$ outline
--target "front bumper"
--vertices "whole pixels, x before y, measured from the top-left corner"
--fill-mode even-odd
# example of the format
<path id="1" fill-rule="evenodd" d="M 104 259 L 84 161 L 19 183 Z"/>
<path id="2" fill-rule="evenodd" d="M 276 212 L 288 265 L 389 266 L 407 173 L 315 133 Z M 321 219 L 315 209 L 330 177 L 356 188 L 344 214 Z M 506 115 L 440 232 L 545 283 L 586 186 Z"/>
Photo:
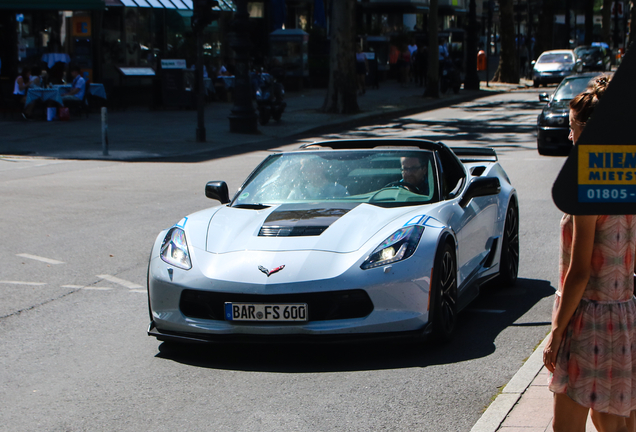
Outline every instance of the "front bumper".
<path id="1" fill-rule="evenodd" d="M 569 133 L 569 128 L 557 127 L 539 126 L 537 133 L 537 142 L 538 148 L 546 150 L 568 150 L 572 148 L 572 142 L 568 139 Z"/>
<path id="2" fill-rule="evenodd" d="M 158 329 L 154 321 L 151 321 L 148 330 L 148 336 L 156 337 L 160 341 L 190 344 L 305 344 L 348 344 L 354 342 L 401 342 L 417 342 L 431 334 L 432 329 L 430 323 L 425 325 L 420 329 L 402 332 L 361 333 L 326 335 L 262 335 L 240 334 L 218 335 L 220 334 L 180 332 L 166 331 Z"/>
<path id="3" fill-rule="evenodd" d="M 538 83 L 545 84 L 559 83 L 567 76 L 571 75 L 574 72 L 570 71 L 546 72 L 536 72 L 536 70 L 533 74 L 533 80 Z"/>

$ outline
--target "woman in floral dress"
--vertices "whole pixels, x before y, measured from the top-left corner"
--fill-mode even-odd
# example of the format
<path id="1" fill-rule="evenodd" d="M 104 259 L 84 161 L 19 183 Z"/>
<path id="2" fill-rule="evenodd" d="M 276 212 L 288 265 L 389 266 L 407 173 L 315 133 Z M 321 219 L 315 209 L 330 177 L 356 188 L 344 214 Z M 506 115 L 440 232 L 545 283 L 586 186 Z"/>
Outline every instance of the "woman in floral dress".
<path id="1" fill-rule="evenodd" d="M 560 279 L 553 312 L 552 330 L 544 350 L 544 364 L 551 373 L 549 388 L 555 394 L 553 430 L 585 432 L 589 409 L 596 429 L 601 432 L 636 432 L 636 325 L 636 299 L 634 295 L 634 270 L 636 247 L 636 215 L 573 216 L 565 214 L 561 222 Z M 608 84 L 608 77 L 600 77 L 570 103 L 570 138 L 575 144 Z"/>

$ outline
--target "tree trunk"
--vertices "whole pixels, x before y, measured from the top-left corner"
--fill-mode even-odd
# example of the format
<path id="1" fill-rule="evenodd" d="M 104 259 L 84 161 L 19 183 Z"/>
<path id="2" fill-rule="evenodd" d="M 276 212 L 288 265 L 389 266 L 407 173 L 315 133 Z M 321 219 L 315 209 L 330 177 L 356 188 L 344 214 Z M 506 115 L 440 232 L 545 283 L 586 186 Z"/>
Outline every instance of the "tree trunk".
<path id="1" fill-rule="evenodd" d="M 585 9 L 585 34 L 584 45 L 590 45 L 593 41 L 593 29 L 594 25 L 593 21 L 594 17 L 594 0 L 586 0 L 584 5 Z"/>
<path id="2" fill-rule="evenodd" d="M 519 83 L 519 73 L 515 47 L 515 32 L 514 23 L 513 0 L 499 0 L 500 10 L 501 34 L 501 49 L 499 65 L 497 70 L 493 78 L 493 82 Z"/>
<path id="3" fill-rule="evenodd" d="M 325 112 L 344 113 L 353 113 L 358 112 L 356 76 L 355 65 L 355 38 L 356 34 L 354 22 L 356 0 L 334 0 L 331 4 L 332 11 L 331 30 L 329 85 L 326 97 L 321 110 Z"/>
<path id="4" fill-rule="evenodd" d="M 602 40 L 610 46 L 612 42 L 611 33 L 611 18 L 612 20 L 611 12 L 612 0 L 603 0 L 602 15 Z"/>
<path id="5" fill-rule="evenodd" d="M 469 16 L 468 31 L 466 47 L 467 51 L 466 68 L 466 76 L 464 84 L 464 89 L 479 90 L 480 82 L 477 70 L 477 40 L 480 38 L 477 30 L 476 15 L 476 4 L 475 0 L 469 0 Z"/>
<path id="6" fill-rule="evenodd" d="M 428 65 L 426 86 L 424 96 L 438 98 L 439 96 L 439 65 L 438 30 L 438 0 L 430 0 L 429 7 L 428 24 Z"/>
<path id="7" fill-rule="evenodd" d="M 544 1 L 539 15 L 538 31 L 536 40 L 535 59 L 544 51 L 553 49 L 554 16 L 554 2 L 550 1 Z"/>
<path id="8" fill-rule="evenodd" d="M 631 47 L 636 41 L 636 4 L 635 2 L 631 2 L 632 10 L 631 19 L 631 23 L 629 31 L 629 43 L 628 47 Z"/>

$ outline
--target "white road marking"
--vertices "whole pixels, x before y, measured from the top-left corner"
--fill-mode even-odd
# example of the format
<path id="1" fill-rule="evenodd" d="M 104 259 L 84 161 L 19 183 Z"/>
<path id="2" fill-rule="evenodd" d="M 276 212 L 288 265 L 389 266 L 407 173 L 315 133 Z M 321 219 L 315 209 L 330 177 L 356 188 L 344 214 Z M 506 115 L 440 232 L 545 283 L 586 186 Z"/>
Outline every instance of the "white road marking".
<path id="1" fill-rule="evenodd" d="M 60 287 L 65 288 L 73 288 L 80 289 L 85 287 L 82 285 L 63 285 Z"/>
<path id="2" fill-rule="evenodd" d="M 469 310 L 474 312 L 489 313 L 504 313 L 507 311 L 505 310 L 486 309 L 469 309 Z"/>
<path id="3" fill-rule="evenodd" d="M 110 275 L 98 275 L 96 276 L 107 281 L 121 285 L 130 289 L 134 289 L 143 288 L 142 286 Z"/>
<path id="4" fill-rule="evenodd" d="M 131 289 L 130 292 L 141 293 L 145 294 L 146 292 L 147 294 L 147 291 L 142 289 Z"/>
<path id="5" fill-rule="evenodd" d="M 40 286 L 46 285 L 46 283 L 33 282 L 13 281 L 4 281 L 3 279 L 0 283 L 4 284 L 21 285 Z"/>
<path id="6" fill-rule="evenodd" d="M 50 264 L 58 265 L 61 264 L 65 264 L 64 262 L 48 258 L 38 256 L 24 253 L 20 254 L 15 254 L 20 257 L 36 260 Z"/>
<path id="7" fill-rule="evenodd" d="M 102 291 L 111 290 L 114 288 L 108 287 L 82 287 L 82 289 L 87 290 L 93 290 Z"/>

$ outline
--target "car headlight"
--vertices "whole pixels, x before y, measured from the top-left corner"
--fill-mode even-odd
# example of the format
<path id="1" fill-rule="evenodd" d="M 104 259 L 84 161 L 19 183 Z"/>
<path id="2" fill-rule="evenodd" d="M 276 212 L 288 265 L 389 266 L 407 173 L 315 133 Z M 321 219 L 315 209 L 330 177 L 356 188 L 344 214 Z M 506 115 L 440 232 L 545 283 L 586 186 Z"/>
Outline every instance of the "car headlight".
<path id="1" fill-rule="evenodd" d="M 549 115 L 545 117 L 545 121 L 547 125 L 554 126 L 561 126 L 565 124 L 566 120 L 564 116 L 551 116 Z"/>
<path id="2" fill-rule="evenodd" d="M 364 270 L 386 265 L 406 259 L 414 253 L 424 230 L 424 226 L 414 225 L 403 228 L 397 231 L 381 243 L 360 266 Z"/>
<path id="3" fill-rule="evenodd" d="M 162 243 L 160 255 L 163 261 L 176 267 L 188 270 L 192 268 L 186 239 L 184 229 L 173 227 L 167 233 Z"/>

